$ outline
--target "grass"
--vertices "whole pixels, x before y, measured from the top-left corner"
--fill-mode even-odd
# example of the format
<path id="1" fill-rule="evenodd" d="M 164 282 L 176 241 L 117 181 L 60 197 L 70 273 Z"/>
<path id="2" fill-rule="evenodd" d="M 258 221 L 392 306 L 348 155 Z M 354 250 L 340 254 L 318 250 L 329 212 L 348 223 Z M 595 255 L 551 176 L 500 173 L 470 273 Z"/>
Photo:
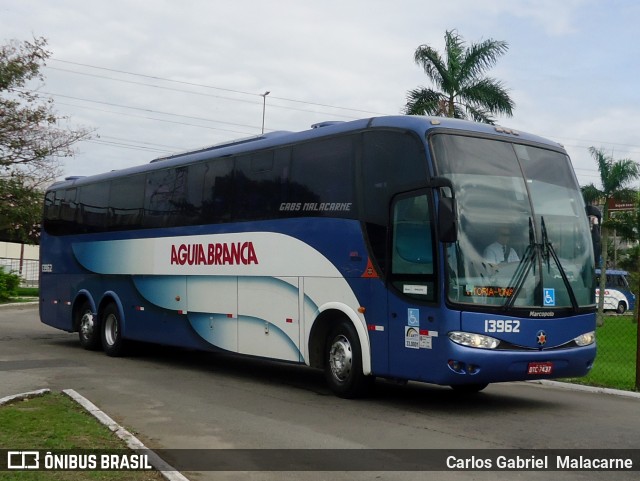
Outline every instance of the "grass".
<path id="1" fill-rule="evenodd" d="M 631 391 L 635 389 L 637 332 L 638 324 L 632 322 L 632 316 L 606 316 L 603 326 L 597 328 L 596 334 L 598 353 L 592 370 L 585 378 L 570 379 L 571 382 L 590 385 Z"/>
<path id="2" fill-rule="evenodd" d="M 7 303 L 11 303 L 30 302 L 38 299 L 39 293 L 39 288 L 19 287 L 16 291 L 16 295 L 11 297 L 5 302 L 0 302 L 0 304 Z"/>
<path id="3" fill-rule="evenodd" d="M 63 394 L 54 393 L 11 403 L 0 407 L 0 449 L 21 450 L 42 449 L 46 450 L 75 449 L 90 449 L 95 450 L 126 449 L 124 442 L 72 400 Z M 8 471 L 1 474 L 3 481 L 29 481 L 33 480 L 52 481 L 63 480 L 76 481 L 80 480 L 117 481 L 159 481 L 165 479 L 156 471 Z"/>
<path id="4" fill-rule="evenodd" d="M 17 293 L 18 297 L 38 297 L 39 293 L 39 289 L 37 288 L 20 287 L 17 289 Z"/>

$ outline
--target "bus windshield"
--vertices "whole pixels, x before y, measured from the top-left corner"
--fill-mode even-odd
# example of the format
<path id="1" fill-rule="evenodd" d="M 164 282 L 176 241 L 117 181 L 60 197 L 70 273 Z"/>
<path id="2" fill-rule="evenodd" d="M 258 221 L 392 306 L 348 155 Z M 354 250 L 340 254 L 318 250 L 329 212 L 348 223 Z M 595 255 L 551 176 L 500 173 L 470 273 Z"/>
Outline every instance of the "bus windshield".
<path id="1" fill-rule="evenodd" d="M 431 139 L 437 173 L 452 180 L 456 194 L 459 220 L 457 242 L 447 245 L 448 280 L 447 294 L 449 302 L 501 308 L 571 308 L 576 309 L 594 305 L 594 288 L 593 253 L 582 198 L 566 154 L 529 145 L 466 136 L 438 134 Z"/>

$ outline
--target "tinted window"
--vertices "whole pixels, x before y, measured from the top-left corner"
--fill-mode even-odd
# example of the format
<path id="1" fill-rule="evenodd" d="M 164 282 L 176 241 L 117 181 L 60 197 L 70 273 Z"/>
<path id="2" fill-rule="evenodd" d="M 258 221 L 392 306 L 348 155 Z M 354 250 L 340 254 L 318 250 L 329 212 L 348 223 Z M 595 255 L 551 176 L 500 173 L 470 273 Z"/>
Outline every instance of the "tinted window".
<path id="1" fill-rule="evenodd" d="M 47 232 L 54 234 L 60 234 L 60 206 L 64 195 L 64 191 L 48 191 L 45 196 L 44 217 L 44 227 Z"/>
<path id="2" fill-rule="evenodd" d="M 321 140 L 302 144 L 293 148 L 291 174 L 291 181 L 288 202 L 299 207 L 296 211 L 300 216 L 313 215 L 339 217 L 352 217 L 356 215 L 354 190 L 353 186 L 354 174 L 354 153 L 352 137 L 344 137 Z"/>
<path id="3" fill-rule="evenodd" d="M 184 201 L 185 205 L 183 210 L 185 214 L 184 224 L 189 225 L 200 224 L 202 216 L 205 178 L 208 168 L 207 164 L 201 163 L 191 165 L 187 167 L 186 189 Z"/>
<path id="4" fill-rule="evenodd" d="M 79 226 L 81 231 L 88 232 L 98 232 L 102 231 L 106 228 L 108 215 L 109 191 L 110 183 L 97 183 L 83 186 L 78 189 L 78 200 L 80 212 L 81 225 Z"/>
<path id="5" fill-rule="evenodd" d="M 208 161 L 204 165 L 202 204 L 202 214 L 200 220 L 201 223 L 215 223 L 230 222 L 232 219 L 232 205 L 234 189 L 233 181 L 234 161 L 230 158 L 225 158 Z"/>
<path id="6" fill-rule="evenodd" d="M 45 196 L 45 209 L 44 213 L 47 220 L 57 220 L 59 217 L 59 211 L 61 200 L 61 196 L 65 192 L 61 191 L 48 191 Z"/>
<path id="7" fill-rule="evenodd" d="M 398 193 L 412 189 L 424 184 L 427 174 L 425 152 L 421 141 L 414 135 L 398 131 L 371 131 L 363 133 L 362 175 L 362 186 L 364 203 L 363 212 L 368 239 L 373 254 L 380 269 L 386 273 L 387 231 L 391 198 Z"/>
<path id="8" fill-rule="evenodd" d="M 66 190 L 63 197 L 60 208 L 60 219 L 68 228 L 72 228 L 76 221 L 77 205 L 76 200 L 77 192 L 77 188 L 71 188 Z"/>
<path id="9" fill-rule="evenodd" d="M 115 180 L 111 182 L 110 198 L 111 216 L 109 220 L 109 227 L 114 230 L 119 230 L 140 228 L 142 223 L 142 218 L 144 199 L 145 175 L 135 175 L 137 176 L 126 177 Z"/>
<path id="10" fill-rule="evenodd" d="M 390 201 L 391 197 L 401 192 L 423 185 L 427 176 L 427 168 L 424 148 L 421 142 L 415 135 L 396 131 L 373 131 L 364 133 L 363 142 L 363 182 L 364 214 L 366 221 L 386 225 L 388 216 Z"/>
<path id="11" fill-rule="evenodd" d="M 148 227 L 158 227 L 180 225 L 185 223 L 192 215 L 191 208 L 186 199 L 188 171 L 186 167 L 168 169 L 149 173 L 146 177 L 146 181 L 143 226 Z"/>
<path id="12" fill-rule="evenodd" d="M 354 170 L 354 151 L 352 137 L 346 137 L 317 141 L 294 147 L 286 147 L 234 157 L 218 158 L 184 167 L 164 169 L 90 185 L 81 186 L 79 190 L 71 189 L 48 193 L 45 202 L 45 227 L 49 233 L 61 234 L 178 226 L 315 215 L 322 216 L 355 217 Z M 62 225 L 62 217 L 67 221 Z"/>
<path id="13" fill-rule="evenodd" d="M 280 206 L 286 196 L 288 181 L 290 156 L 288 148 L 282 150 L 261 152 L 237 158 L 235 178 L 236 187 L 235 196 L 235 214 L 236 220 L 255 220 L 276 218 L 280 216 Z"/>

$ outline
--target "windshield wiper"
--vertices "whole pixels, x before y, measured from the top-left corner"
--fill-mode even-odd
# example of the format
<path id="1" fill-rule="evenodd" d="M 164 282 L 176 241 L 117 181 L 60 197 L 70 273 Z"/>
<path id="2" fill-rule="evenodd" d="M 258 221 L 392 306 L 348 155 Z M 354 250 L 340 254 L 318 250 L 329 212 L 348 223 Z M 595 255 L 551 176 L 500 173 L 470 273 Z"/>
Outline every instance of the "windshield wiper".
<path id="1" fill-rule="evenodd" d="M 537 256 L 538 247 L 535 241 L 535 235 L 532 218 L 529 216 L 529 243 L 521 260 L 508 285 L 514 286 L 513 292 L 509 296 L 506 303 L 502 306 L 506 310 L 511 309 L 524 285 L 528 275 L 532 267 Z"/>
<path id="2" fill-rule="evenodd" d="M 547 263 L 547 273 L 550 273 L 550 258 L 553 258 L 566 288 L 574 311 L 578 311 L 578 303 L 573 289 L 564 268 L 561 263 L 553 246 L 548 239 L 547 231 L 543 215 L 541 216 L 541 220 L 543 248 L 543 257 Z"/>

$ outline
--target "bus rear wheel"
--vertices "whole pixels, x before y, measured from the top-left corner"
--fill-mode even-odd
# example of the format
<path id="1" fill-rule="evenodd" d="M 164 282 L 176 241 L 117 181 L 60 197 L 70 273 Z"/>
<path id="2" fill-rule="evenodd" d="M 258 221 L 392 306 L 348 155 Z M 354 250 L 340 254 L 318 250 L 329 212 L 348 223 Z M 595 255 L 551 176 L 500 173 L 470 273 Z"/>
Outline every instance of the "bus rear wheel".
<path id="1" fill-rule="evenodd" d="M 622 301 L 621 300 L 618 304 L 616 311 L 619 314 L 623 314 L 625 313 L 627 308 L 625 303 Z"/>
<path id="2" fill-rule="evenodd" d="M 74 325 L 78 327 L 79 339 L 81 345 L 84 349 L 91 350 L 98 350 L 101 346 L 101 338 L 99 325 L 97 317 L 92 311 L 91 304 L 85 300 L 75 314 L 76 317 Z"/>
<path id="3" fill-rule="evenodd" d="M 365 395 L 370 389 L 374 381 L 374 376 L 364 376 L 362 366 L 362 355 L 358 337 L 354 327 L 351 323 L 343 321 L 332 330 L 327 338 L 325 360 L 325 378 L 331 390 L 338 396 L 344 398 L 356 398 Z"/>
<path id="4" fill-rule="evenodd" d="M 122 324 L 119 311 L 114 304 L 110 304 L 102 311 L 101 320 L 102 343 L 104 352 L 109 356 L 114 357 L 122 356 L 125 351 L 125 341 L 122 336 Z"/>

